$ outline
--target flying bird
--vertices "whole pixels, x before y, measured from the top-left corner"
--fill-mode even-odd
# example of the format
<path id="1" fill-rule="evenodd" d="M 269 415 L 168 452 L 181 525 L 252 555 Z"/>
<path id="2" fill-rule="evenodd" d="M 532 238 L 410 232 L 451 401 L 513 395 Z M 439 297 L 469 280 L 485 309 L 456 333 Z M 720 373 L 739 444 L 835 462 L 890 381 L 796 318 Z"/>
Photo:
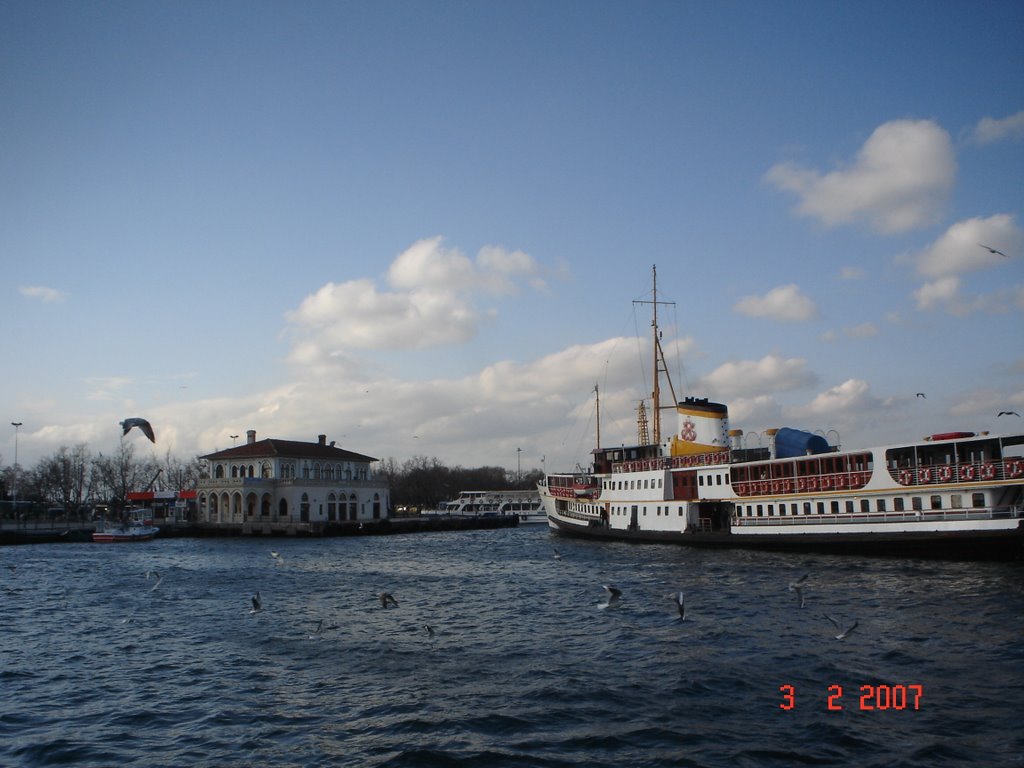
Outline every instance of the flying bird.
<path id="1" fill-rule="evenodd" d="M 610 585 L 602 585 L 608 594 L 606 602 L 600 603 L 598 607 L 603 609 L 617 606 L 621 600 L 622 592 L 620 589 Z"/>
<path id="2" fill-rule="evenodd" d="M 671 599 L 676 603 L 679 615 L 678 620 L 683 622 L 686 618 L 686 614 L 684 598 L 684 591 L 680 591 L 673 594 Z"/>
<path id="3" fill-rule="evenodd" d="M 824 614 L 824 618 L 829 620 L 839 632 L 839 634 L 835 635 L 835 639 L 840 640 L 845 639 L 848 635 L 852 633 L 859 623 L 857 620 L 850 626 L 844 630 L 837 620 L 830 615 Z"/>
<path id="4" fill-rule="evenodd" d="M 251 598 L 253 608 L 249 613 L 254 614 L 262 611 L 262 605 L 261 596 L 259 590 Z"/>
<path id="5" fill-rule="evenodd" d="M 160 585 L 162 581 L 162 576 L 158 572 L 154 571 L 146 571 L 146 579 L 148 580 L 153 576 L 156 580 L 154 585 L 150 591 L 155 591 Z"/>
<path id="6" fill-rule="evenodd" d="M 553 548 L 553 556 L 555 560 L 559 560 L 559 561 L 563 558 L 557 548 Z"/>
<path id="7" fill-rule="evenodd" d="M 390 593 L 386 592 L 381 592 L 379 596 L 382 608 L 387 608 L 390 606 L 398 607 L 398 602 Z"/>
<path id="8" fill-rule="evenodd" d="M 989 251 L 990 253 L 1002 256 L 1005 258 L 1009 258 L 1006 254 L 998 250 L 987 245 L 982 244 L 978 243 L 979 246 Z"/>
<path id="9" fill-rule="evenodd" d="M 133 417 L 120 422 L 123 429 L 123 436 L 127 434 L 134 427 L 138 427 L 146 436 L 151 442 L 155 443 L 155 436 L 153 428 L 145 418 Z"/>
<path id="10" fill-rule="evenodd" d="M 795 581 L 789 583 L 788 588 L 789 592 L 796 592 L 798 601 L 798 607 L 803 608 L 805 607 L 805 601 L 803 593 L 803 586 L 809 574 L 805 574 Z"/>
<path id="11" fill-rule="evenodd" d="M 435 635 L 435 631 L 430 624 L 425 624 L 424 627 L 429 637 L 433 638 Z"/>
<path id="12" fill-rule="evenodd" d="M 1015 411 L 1001 411 L 997 414 L 997 418 L 998 417 L 1005 415 L 1013 415 L 1019 417 L 1020 417 L 1020 414 Z"/>
<path id="13" fill-rule="evenodd" d="M 925 393 L 921 392 L 917 392 L 916 395 L 916 397 L 926 399 Z"/>

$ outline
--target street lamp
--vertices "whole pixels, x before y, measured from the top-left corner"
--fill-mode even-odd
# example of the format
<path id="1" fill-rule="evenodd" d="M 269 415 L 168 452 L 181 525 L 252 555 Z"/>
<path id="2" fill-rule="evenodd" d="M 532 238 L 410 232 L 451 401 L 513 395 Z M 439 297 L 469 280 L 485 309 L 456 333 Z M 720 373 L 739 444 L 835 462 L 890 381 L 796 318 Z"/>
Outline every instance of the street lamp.
<path id="1" fill-rule="evenodd" d="M 17 515 L 17 507 L 16 509 L 17 497 L 18 469 L 18 439 L 19 429 L 23 422 L 11 422 L 11 425 L 15 427 L 15 448 L 14 471 L 14 482 L 13 495 L 14 511 Z"/>
<path id="2" fill-rule="evenodd" d="M 517 447 L 517 482 L 521 481 L 521 455 L 522 449 L 519 447 Z"/>
<path id="3" fill-rule="evenodd" d="M 240 435 L 231 435 L 229 436 L 233 441 L 233 447 L 235 446 L 235 442 L 239 436 Z"/>

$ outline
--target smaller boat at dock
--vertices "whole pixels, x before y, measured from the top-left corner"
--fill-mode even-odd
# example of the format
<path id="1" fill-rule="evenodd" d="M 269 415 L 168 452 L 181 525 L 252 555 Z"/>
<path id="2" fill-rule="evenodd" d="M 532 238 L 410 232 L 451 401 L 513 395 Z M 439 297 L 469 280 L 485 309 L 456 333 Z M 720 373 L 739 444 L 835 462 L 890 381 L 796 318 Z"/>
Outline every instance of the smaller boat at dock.
<path id="1" fill-rule="evenodd" d="M 115 526 L 108 525 L 105 521 L 101 521 L 92 535 L 93 542 L 102 543 L 114 543 L 148 541 L 154 538 L 159 531 L 159 527 L 152 525 L 152 521 L 149 517 L 150 511 L 142 508 L 127 510 L 124 522 Z"/>
<path id="2" fill-rule="evenodd" d="M 547 516 L 543 506 L 539 492 L 530 490 L 508 491 L 462 491 L 456 499 L 441 503 L 437 510 L 425 511 L 423 514 L 459 517 L 501 517 L 516 516 L 520 524 L 547 524 Z"/>

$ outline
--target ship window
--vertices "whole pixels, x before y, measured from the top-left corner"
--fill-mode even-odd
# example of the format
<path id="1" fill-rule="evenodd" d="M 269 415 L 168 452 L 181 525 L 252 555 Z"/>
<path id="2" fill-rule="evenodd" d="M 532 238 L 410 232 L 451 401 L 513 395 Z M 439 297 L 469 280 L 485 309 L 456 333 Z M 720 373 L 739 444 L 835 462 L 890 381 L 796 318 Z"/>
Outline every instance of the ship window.
<path id="1" fill-rule="evenodd" d="M 936 494 L 931 496 L 930 499 L 931 509 L 935 510 L 942 509 L 942 499 L 940 495 Z"/>
<path id="2" fill-rule="evenodd" d="M 683 509 L 684 508 L 680 507 L 678 509 L 678 516 L 681 517 L 683 516 Z"/>
<path id="3" fill-rule="evenodd" d="M 923 509 L 921 497 L 916 497 L 912 497 L 912 509 L 916 511 L 920 511 Z"/>
<path id="4" fill-rule="evenodd" d="M 839 503 L 836 499 L 830 502 L 830 512 L 833 514 L 837 514 L 839 511 Z"/>
<path id="5" fill-rule="evenodd" d="M 870 501 L 867 499 L 861 499 L 861 512 L 866 513 L 870 512 Z"/>
<path id="6" fill-rule="evenodd" d="M 881 498 L 876 501 L 877 512 L 886 512 L 886 500 Z"/>
<path id="7" fill-rule="evenodd" d="M 824 502 L 817 502 L 817 512 L 820 516 L 821 515 L 825 513 L 825 509 Z"/>
<path id="8" fill-rule="evenodd" d="M 774 506 L 773 504 L 769 504 L 767 508 L 768 512 L 768 516 L 774 516 Z"/>
<path id="9" fill-rule="evenodd" d="M 762 517 L 763 515 L 763 508 L 761 504 L 758 504 L 756 508 L 757 510 L 757 517 Z"/>
<path id="10" fill-rule="evenodd" d="M 905 507 L 904 497 L 897 497 L 893 499 L 894 503 L 894 510 L 900 512 L 904 511 Z"/>
<path id="11" fill-rule="evenodd" d="M 722 476 L 723 475 L 720 474 L 716 475 L 716 485 L 722 485 Z"/>
<path id="12" fill-rule="evenodd" d="M 972 494 L 972 506 L 976 508 L 980 508 L 985 506 L 985 494 L 982 492 L 979 492 Z"/>
<path id="13" fill-rule="evenodd" d="M 698 479 L 698 485 L 703 487 L 704 483 L 704 476 L 699 474 Z"/>
<path id="14" fill-rule="evenodd" d="M 811 515 L 811 508 L 812 510 L 811 502 L 804 502 L 803 507 L 803 514 L 807 515 Z"/>
<path id="15" fill-rule="evenodd" d="M 854 513 L 854 504 L 852 500 L 847 500 L 845 503 L 845 509 L 846 513 Z"/>
<path id="16" fill-rule="evenodd" d="M 950 501 L 950 507 L 953 509 L 957 509 L 962 508 L 962 498 L 960 494 L 952 494 Z"/>

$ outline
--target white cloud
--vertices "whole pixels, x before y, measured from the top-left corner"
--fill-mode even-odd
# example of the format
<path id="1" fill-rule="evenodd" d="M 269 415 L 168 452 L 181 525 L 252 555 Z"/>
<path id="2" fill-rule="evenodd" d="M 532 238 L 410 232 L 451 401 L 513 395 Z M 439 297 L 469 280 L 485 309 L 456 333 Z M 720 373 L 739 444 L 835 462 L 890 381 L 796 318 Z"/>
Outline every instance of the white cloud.
<path id="1" fill-rule="evenodd" d="M 791 163 L 776 164 L 767 173 L 764 179 L 780 189 L 796 193 L 801 198 L 797 210 L 800 214 L 813 217 L 829 226 L 865 221 L 875 230 L 884 233 L 897 233 L 929 225 L 936 221 L 953 183 L 956 171 L 956 162 L 949 133 L 930 120 L 897 120 L 880 125 L 867 140 L 850 166 L 826 173 L 803 168 Z"/>
<path id="2" fill-rule="evenodd" d="M 866 272 L 862 268 L 856 267 L 845 266 L 841 268 L 840 277 L 843 280 L 859 280 L 866 277 Z"/>
<path id="3" fill-rule="evenodd" d="M 954 276 L 948 276 L 925 284 L 913 292 L 919 310 L 930 310 L 941 304 L 949 303 L 957 297 L 960 286 L 960 279 Z"/>
<path id="4" fill-rule="evenodd" d="M 18 289 L 21 294 L 26 297 L 40 300 L 46 303 L 62 302 L 67 296 L 66 292 L 53 288 L 42 286 L 23 286 Z"/>
<path id="5" fill-rule="evenodd" d="M 844 327 L 843 331 L 845 335 L 851 338 L 869 338 L 877 336 L 879 332 L 878 326 L 871 322 L 865 322 L 855 326 Z"/>
<path id="6" fill-rule="evenodd" d="M 864 413 L 879 406 L 882 402 L 870 393 L 870 384 L 862 380 L 850 379 L 821 393 L 805 406 L 794 408 L 791 412 L 803 418 L 817 418 L 826 417 L 839 420 L 845 414 Z"/>
<path id="7" fill-rule="evenodd" d="M 814 319 L 819 311 L 813 301 L 800 293 L 799 287 L 794 284 L 776 287 L 763 296 L 747 296 L 740 299 L 734 306 L 735 311 L 753 317 L 765 317 L 777 320 L 798 322 Z"/>
<path id="8" fill-rule="evenodd" d="M 977 217 L 957 222 L 951 226 L 933 243 L 918 254 L 915 259 L 918 272 L 929 279 L 987 268 L 1005 264 L 1009 255 L 1024 250 L 1024 232 L 1015 224 L 1013 215 L 997 214 L 986 218 Z M 990 252 L 990 248 L 1006 253 L 1006 257 Z"/>
<path id="9" fill-rule="evenodd" d="M 1008 139 L 1012 140 L 1024 138 L 1024 109 L 1012 115 L 1000 119 L 985 117 L 978 121 L 970 137 L 977 143 L 986 144 Z"/>
<path id="10" fill-rule="evenodd" d="M 806 368 L 807 362 L 804 358 L 783 358 L 775 354 L 769 354 L 759 360 L 747 360 L 724 363 L 699 381 L 697 389 L 711 393 L 715 397 L 721 399 L 730 399 L 740 397 L 752 398 L 761 393 L 769 393 L 794 390 L 815 385 L 817 379 L 815 375 Z"/>
<path id="11" fill-rule="evenodd" d="M 396 257 L 386 275 L 391 290 L 380 290 L 372 280 L 364 279 L 340 283 L 328 282 L 303 300 L 297 309 L 287 314 L 294 336 L 292 362 L 308 365 L 324 360 L 342 350 L 365 349 L 415 349 L 463 343 L 475 336 L 481 323 L 493 315 L 495 309 L 480 305 L 487 297 L 514 293 L 522 281 L 536 287 L 543 287 L 538 268 L 531 257 L 520 251 L 510 251 L 494 246 L 487 246 L 480 251 L 475 262 L 457 250 L 444 247 L 442 237 L 419 240 Z"/>

